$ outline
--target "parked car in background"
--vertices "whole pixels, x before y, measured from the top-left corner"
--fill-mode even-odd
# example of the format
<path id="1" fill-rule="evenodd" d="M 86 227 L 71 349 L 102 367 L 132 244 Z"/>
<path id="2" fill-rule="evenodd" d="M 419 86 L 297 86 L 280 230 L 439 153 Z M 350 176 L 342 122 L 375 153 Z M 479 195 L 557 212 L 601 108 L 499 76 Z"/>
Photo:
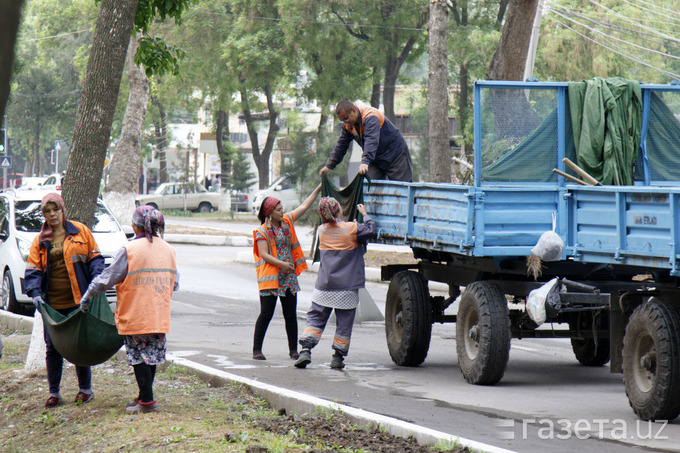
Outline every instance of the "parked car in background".
<path id="1" fill-rule="evenodd" d="M 283 206 L 285 212 L 296 208 L 300 202 L 300 193 L 297 187 L 291 183 L 291 179 L 288 176 L 284 175 L 278 178 L 268 187 L 257 193 L 252 202 L 252 209 L 253 213 L 257 214 L 263 201 L 266 197 L 273 196 L 280 200 Z"/>
<path id="2" fill-rule="evenodd" d="M 251 208 L 249 197 L 248 193 L 239 191 L 233 190 L 230 195 L 231 205 L 231 210 L 238 212 L 250 212 Z"/>
<path id="3" fill-rule="evenodd" d="M 9 190 L 0 194 L 0 274 L 2 278 L 0 308 L 17 313 L 25 313 L 33 310 L 32 300 L 24 293 L 24 275 L 29 252 L 33 240 L 40 232 L 44 219 L 41 209 L 41 200 L 48 191 L 31 190 L 19 191 Z M 127 241 L 126 235 L 114 217 L 102 201 L 98 200 L 92 232 L 101 253 L 104 257 L 106 265 L 110 265 L 115 255 Z M 115 301 L 115 288 L 106 292 L 111 302 Z"/>
<path id="4" fill-rule="evenodd" d="M 202 213 L 206 213 L 219 209 L 220 201 L 220 194 L 216 192 L 209 192 L 203 185 L 196 183 L 163 183 L 151 194 L 137 196 L 135 202 L 137 206 L 144 205 L 150 205 L 162 211 L 167 209 L 197 211 Z"/>
<path id="5" fill-rule="evenodd" d="M 230 203 L 232 211 L 241 212 L 250 212 L 251 208 L 250 199 L 249 193 L 235 190 L 230 191 Z M 221 186 L 218 184 L 214 184 L 207 190 L 210 192 L 220 193 Z"/>
<path id="6" fill-rule="evenodd" d="M 60 192 L 62 189 L 62 184 L 63 174 L 55 173 L 48 176 L 41 185 L 41 189 L 45 191 L 53 191 Z"/>
<path id="7" fill-rule="evenodd" d="M 47 177 L 25 177 L 21 179 L 21 183 L 17 190 L 42 190 L 42 185 L 45 181 Z"/>

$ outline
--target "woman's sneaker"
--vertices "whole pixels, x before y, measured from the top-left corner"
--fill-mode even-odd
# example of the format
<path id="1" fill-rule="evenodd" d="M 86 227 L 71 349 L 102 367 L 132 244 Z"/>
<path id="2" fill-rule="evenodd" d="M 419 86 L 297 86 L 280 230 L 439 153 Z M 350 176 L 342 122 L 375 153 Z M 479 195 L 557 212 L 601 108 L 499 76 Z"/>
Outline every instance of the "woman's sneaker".
<path id="1" fill-rule="evenodd" d="M 307 364 L 311 363 L 311 351 L 308 349 L 302 349 L 299 354 L 298 358 L 294 364 L 295 367 L 300 368 L 304 368 L 308 365 Z"/>

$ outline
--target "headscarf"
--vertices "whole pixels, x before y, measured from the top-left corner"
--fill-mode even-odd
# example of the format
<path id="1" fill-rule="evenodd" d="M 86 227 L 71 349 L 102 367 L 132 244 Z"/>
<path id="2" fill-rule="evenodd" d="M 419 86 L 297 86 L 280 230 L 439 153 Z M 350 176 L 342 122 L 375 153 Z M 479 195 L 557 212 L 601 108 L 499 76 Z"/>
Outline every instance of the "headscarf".
<path id="1" fill-rule="evenodd" d="M 164 232 L 164 216 L 160 211 L 149 205 L 138 206 L 132 216 L 132 222 L 143 229 L 145 236 L 149 242 L 153 242 L 153 237 L 154 235 L 162 237 Z"/>
<path id="2" fill-rule="evenodd" d="M 264 202 L 262 208 L 264 218 L 265 217 L 269 217 L 272 212 L 275 208 L 280 202 L 280 200 L 274 197 L 267 197 L 267 198 Z"/>
<path id="3" fill-rule="evenodd" d="M 264 201 L 260 209 L 260 212 L 265 219 L 264 221 L 264 225 L 267 231 L 267 234 L 270 240 L 274 238 L 274 226 L 271 221 L 271 214 L 280 202 L 280 200 L 274 197 L 267 197 Z M 285 237 L 290 246 L 292 243 L 292 236 L 290 230 L 290 228 L 286 222 L 282 220 L 280 226 Z"/>
<path id="4" fill-rule="evenodd" d="M 41 209 L 44 215 L 44 209 L 48 203 L 52 203 L 56 204 L 58 208 L 62 211 L 64 228 L 66 228 L 66 216 L 63 198 L 59 194 L 55 193 L 48 193 L 42 198 L 41 203 Z M 45 220 L 42 226 L 41 231 L 39 237 L 39 242 L 47 241 L 51 241 L 54 237 L 54 233 L 53 229 L 46 220 Z"/>
<path id="5" fill-rule="evenodd" d="M 337 217 L 341 210 L 341 207 L 339 203 L 335 198 L 331 197 L 322 197 L 319 202 L 319 212 L 323 223 L 337 223 Z"/>

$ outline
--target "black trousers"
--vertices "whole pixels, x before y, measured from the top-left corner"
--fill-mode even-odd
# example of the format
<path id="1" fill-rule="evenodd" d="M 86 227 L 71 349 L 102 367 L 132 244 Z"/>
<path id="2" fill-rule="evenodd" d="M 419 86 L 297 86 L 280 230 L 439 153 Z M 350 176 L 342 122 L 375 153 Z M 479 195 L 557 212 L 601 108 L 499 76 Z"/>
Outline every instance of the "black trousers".
<path id="1" fill-rule="evenodd" d="M 288 340 L 289 351 L 297 351 L 298 328 L 296 312 L 297 308 L 297 294 L 293 294 L 290 290 L 287 290 L 284 296 L 260 296 L 260 302 L 261 310 L 255 325 L 253 348 L 253 353 L 258 353 L 262 351 L 263 342 L 270 322 L 273 317 L 276 306 L 277 297 L 281 300 L 282 308 Z"/>

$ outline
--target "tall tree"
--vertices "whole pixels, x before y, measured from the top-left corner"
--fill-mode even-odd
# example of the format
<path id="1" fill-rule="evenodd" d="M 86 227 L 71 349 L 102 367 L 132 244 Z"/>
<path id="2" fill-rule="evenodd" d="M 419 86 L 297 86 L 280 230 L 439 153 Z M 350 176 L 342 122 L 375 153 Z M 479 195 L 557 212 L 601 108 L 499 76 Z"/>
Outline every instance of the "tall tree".
<path id="1" fill-rule="evenodd" d="M 133 29 L 145 34 L 156 16 L 162 18 L 171 17 L 179 21 L 182 14 L 194 0 L 102 0 L 93 38 L 93 42 L 88 61 L 83 91 L 74 128 L 73 141 L 63 189 L 66 206 L 72 217 L 90 226 L 94 219 L 95 206 L 110 135 L 127 48 Z M 143 62 L 148 75 L 158 71 L 161 75 L 168 70 L 177 68 L 177 56 L 162 41 L 145 37 L 140 43 L 140 51 L 137 55 L 136 63 Z"/>
<path id="2" fill-rule="evenodd" d="M 223 52 L 230 72 L 237 77 L 240 96 L 240 109 L 247 127 L 254 159 L 258 172 L 260 189 L 265 188 L 269 185 L 270 171 L 270 159 L 279 127 L 277 121 L 280 111 L 274 96 L 278 91 L 288 87 L 295 81 L 299 58 L 292 48 L 286 46 L 285 38 L 275 0 L 261 0 L 257 2 L 246 0 L 231 0 L 231 11 L 238 16 L 229 38 L 223 45 Z M 257 129 L 266 123 L 267 131 L 265 140 L 261 148 Z M 261 20 L 262 16 L 273 20 Z"/>
<path id="3" fill-rule="evenodd" d="M 531 34 L 532 27 L 538 0 L 510 0 L 504 22 L 500 40 L 490 64 L 487 76 L 490 80 L 522 80 Z"/>
<path id="4" fill-rule="evenodd" d="M 19 27 L 21 10 L 23 4 L 23 0 L 0 0 L 0 62 L 3 62 L 0 66 L 0 120 L 4 117 L 6 104 L 9 97 L 10 87 L 10 80 L 17 32 Z"/>
<path id="5" fill-rule="evenodd" d="M 127 48 L 131 37 L 138 0 L 102 0 L 85 77 L 84 92 L 81 99 L 73 135 L 73 143 L 63 187 L 67 212 L 75 219 L 91 225 L 94 219 L 94 205 L 99 192 L 101 176 L 109 140 Z"/>
<path id="6" fill-rule="evenodd" d="M 449 142 L 448 103 L 447 39 L 447 25 L 448 13 L 446 0 L 432 0 L 430 4 L 429 39 L 429 139 L 430 161 L 430 179 L 435 182 L 451 182 L 451 152 Z"/>
<path id="7" fill-rule="evenodd" d="M 122 131 L 110 163 L 110 176 L 107 184 L 103 192 L 103 198 L 120 223 L 124 225 L 130 224 L 135 205 L 134 200 L 138 190 L 138 182 L 142 149 L 141 142 L 143 125 L 147 110 L 150 94 L 149 81 L 143 68 L 135 65 L 134 58 L 140 43 L 137 38 L 131 36 L 126 59 L 126 73 L 129 85 L 129 94 L 123 122 Z"/>
<path id="8" fill-rule="evenodd" d="M 370 54 L 373 61 L 382 63 L 384 77 L 383 86 L 383 101 L 385 114 L 391 121 L 395 121 L 394 97 L 400 69 L 409 58 L 413 58 L 425 50 L 425 34 L 420 30 L 427 22 L 429 13 L 428 2 L 405 0 L 396 0 L 388 2 L 374 2 L 338 0 L 331 0 L 329 6 L 338 19 L 343 23 L 350 34 L 364 43 L 370 50 Z"/>
<path id="9" fill-rule="evenodd" d="M 530 41 L 532 27 L 538 0 L 510 0 L 507 11 L 500 40 L 490 64 L 487 77 L 492 80 L 522 80 Z M 520 90 L 491 90 L 492 100 L 491 102 L 496 126 L 496 132 L 499 138 L 508 139 L 523 137 L 538 126 L 539 120 L 536 113 Z"/>

